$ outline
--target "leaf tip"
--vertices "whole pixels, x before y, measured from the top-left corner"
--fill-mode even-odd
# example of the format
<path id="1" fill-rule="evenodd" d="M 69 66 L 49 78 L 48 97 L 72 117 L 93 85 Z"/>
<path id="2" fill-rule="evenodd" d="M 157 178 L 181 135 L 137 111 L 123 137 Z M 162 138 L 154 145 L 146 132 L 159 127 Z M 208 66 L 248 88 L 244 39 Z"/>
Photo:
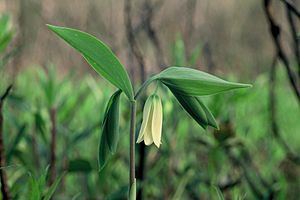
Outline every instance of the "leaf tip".
<path id="1" fill-rule="evenodd" d="M 239 83 L 240 88 L 249 88 L 253 87 L 252 84 L 249 84 Z"/>
<path id="2" fill-rule="evenodd" d="M 46 26 L 49 28 L 47 29 L 53 30 L 56 26 L 50 24 L 46 24 Z"/>

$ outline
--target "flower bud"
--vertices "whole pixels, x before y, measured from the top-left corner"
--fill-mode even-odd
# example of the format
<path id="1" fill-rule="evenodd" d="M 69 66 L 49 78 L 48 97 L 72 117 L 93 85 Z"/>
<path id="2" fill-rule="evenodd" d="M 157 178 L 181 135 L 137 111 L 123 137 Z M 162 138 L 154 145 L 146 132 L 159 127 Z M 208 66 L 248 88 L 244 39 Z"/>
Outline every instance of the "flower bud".
<path id="1" fill-rule="evenodd" d="M 159 148 L 159 147 L 161 143 L 162 121 L 163 117 L 161 116 L 163 115 L 162 110 L 162 105 L 161 100 L 159 96 L 155 94 L 151 95 L 151 97 L 150 95 L 146 101 L 143 112 L 143 119 L 138 138 L 137 143 L 144 141 L 145 145 L 150 145 L 154 142 L 155 145 Z"/>

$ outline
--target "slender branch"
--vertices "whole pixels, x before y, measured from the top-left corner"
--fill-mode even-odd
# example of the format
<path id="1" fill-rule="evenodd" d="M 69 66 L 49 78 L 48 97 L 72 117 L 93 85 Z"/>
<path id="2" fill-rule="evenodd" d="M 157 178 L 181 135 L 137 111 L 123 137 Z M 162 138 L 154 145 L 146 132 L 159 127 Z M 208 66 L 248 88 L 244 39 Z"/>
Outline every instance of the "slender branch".
<path id="1" fill-rule="evenodd" d="M 125 3 L 124 11 L 125 17 L 124 16 L 126 28 L 126 33 L 127 39 L 129 43 L 129 47 L 136 59 L 139 64 L 140 68 L 140 74 L 141 82 L 144 82 L 146 78 L 145 65 L 144 59 L 141 51 L 137 43 L 133 29 L 131 17 L 131 11 L 132 9 L 131 0 L 126 0 Z"/>
<path id="2" fill-rule="evenodd" d="M 10 90 L 12 89 L 12 85 L 9 85 L 4 93 L 1 97 L 0 100 L 1 105 L 5 99 L 9 94 Z"/>
<path id="3" fill-rule="evenodd" d="M 285 3 L 289 10 L 291 10 L 300 20 L 300 11 L 297 9 L 293 3 L 287 0 L 280 0 Z"/>
<path id="4" fill-rule="evenodd" d="M 155 49 L 155 53 L 157 62 L 157 65 L 159 65 L 160 69 L 164 69 L 165 63 L 163 55 L 163 51 L 156 31 L 152 24 L 153 19 L 154 15 L 153 11 L 155 6 L 156 5 L 151 5 L 149 0 L 145 0 L 144 3 L 145 15 L 143 23 L 145 31 L 153 45 Z"/>
<path id="5" fill-rule="evenodd" d="M 4 145 L 3 136 L 3 128 L 4 120 L 2 111 L 3 103 L 3 102 L 8 95 L 12 87 L 12 85 L 10 85 L 6 90 L 4 94 L 1 96 L 0 101 L 0 171 L 1 191 L 3 200 L 8 200 L 12 199 L 10 195 L 9 187 L 8 184 L 8 180 L 7 175 L 5 171 L 6 162 Z"/>
<path id="6" fill-rule="evenodd" d="M 51 136 L 50 153 L 50 159 L 49 176 L 49 180 L 48 184 L 51 185 L 54 183 L 56 176 L 56 138 L 57 134 L 56 121 L 56 108 L 53 108 L 53 106 L 50 110 L 51 128 Z"/>
<path id="7" fill-rule="evenodd" d="M 136 103 L 135 101 L 131 101 L 131 115 L 130 132 L 130 169 L 129 178 L 130 188 L 134 182 L 135 178 L 135 133 L 136 115 Z"/>
<path id="8" fill-rule="evenodd" d="M 264 194 L 262 190 L 263 188 L 258 185 L 261 185 L 257 183 L 256 183 L 253 178 L 253 174 L 249 173 L 248 168 L 250 168 L 254 169 L 253 163 L 252 160 L 248 160 L 246 159 L 250 156 L 246 155 L 245 156 L 246 150 L 242 151 L 243 145 L 244 144 L 240 144 L 236 147 L 240 147 L 238 149 L 240 150 L 242 155 L 241 156 L 237 156 L 232 153 L 232 148 L 234 148 L 234 146 L 226 146 L 224 149 L 226 153 L 226 154 L 233 164 L 241 168 L 243 172 L 243 178 L 244 176 L 246 180 L 249 185 L 249 186 L 253 193 L 257 198 L 258 199 L 265 199 L 266 195 L 268 195 L 268 196 L 273 193 L 272 189 L 269 190 L 272 190 L 268 193 L 270 194 Z M 272 188 L 266 185 L 265 180 L 264 181 L 259 172 L 259 171 L 254 170 L 256 175 L 259 179 L 260 183 L 262 183 L 262 185 L 260 186 L 267 186 L 265 187 L 268 188 Z M 244 157 L 246 156 L 247 158 Z"/>
<path id="9" fill-rule="evenodd" d="M 285 141 L 282 137 L 280 133 L 278 124 L 276 119 L 277 115 L 276 108 L 276 96 L 275 92 L 276 82 L 276 67 L 277 57 L 276 55 L 272 63 L 270 73 L 270 83 L 269 100 L 270 114 L 271 126 L 272 132 L 279 145 L 282 147 L 287 154 L 287 156 L 290 160 L 296 164 L 300 165 L 300 157 L 298 156 L 294 153 L 293 152 Z"/>
<path id="10" fill-rule="evenodd" d="M 273 0 L 264 0 L 264 7 L 265 13 L 269 23 L 270 34 L 272 35 L 273 41 L 275 45 L 278 57 L 280 58 L 284 65 L 286 69 L 290 83 L 296 96 L 298 100 L 298 103 L 300 103 L 300 90 L 298 85 L 297 84 L 296 76 L 295 75 L 291 68 L 290 64 L 286 55 L 284 52 L 280 42 L 280 32 L 281 30 L 279 26 L 275 21 L 273 18 L 271 11 L 271 6 L 270 8 L 271 2 Z"/>
<path id="11" fill-rule="evenodd" d="M 289 24 L 289 25 L 291 32 L 293 41 L 294 55 L 295 55 L 298 67 L 298 75 L 300 78 L 300 56 L 299 41 L 298 39 L 296 27 L 293 16 L 292 17 L 292 12 L 287 3 L 286 6 L 286 11 L 287 17 Z"/>

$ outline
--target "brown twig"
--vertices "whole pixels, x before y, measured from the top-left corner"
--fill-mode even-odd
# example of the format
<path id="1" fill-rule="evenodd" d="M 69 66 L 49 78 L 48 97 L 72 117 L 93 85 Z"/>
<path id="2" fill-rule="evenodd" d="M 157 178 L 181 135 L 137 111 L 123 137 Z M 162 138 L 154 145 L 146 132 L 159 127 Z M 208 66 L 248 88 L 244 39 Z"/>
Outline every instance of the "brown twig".
<path id="1" fill-rule="evenodd" d="M 294 153 L 293 152 L 285 141 L 282 137 L 280 133 L 278 124 L 276 119 L 277 115 L 276 108 L 276 96 L 275 92 L 276 82 L 276 70 L 277 56 L 275 56 L 272 63 L 270 73 L 270 82 L 269 99 L 270 115 L 272 134 L 273 132 L 274 137 L 278 143 L 284 150 L 287 154 L 288 159 L 289 159 L 296 164 L 300 164 L 300 157 L 298 156 Z"/>
<path id="2" fill-rule="evenodd" d="M 49 176 L 49 180 L 48 184 L 51 185 L 54 183 L 56 176 L 56 138 L 57 134 L 56 119 L 56 108 L 52 107 L 49 112 L 50 112 L 51 128 L 51 136 L 50 153 L 50 157 Z"/>
<path id="3" fill-rule="evenodd" d="M 212 56 L 211 47 L 209 43 L 210 42 L 206 42 L 204 46 L 203 47 L 203 54 L 206 64 L 208 72 L 212 72 L 211 73 L 215 71 L 215 66 L 216 66 Z"/>
<path id="4" fill-rule="evenodd" d="M 293 3 L 287 0 L 280 0 L 285 3 L 289 10 L 291 10 L 300 20 L 300 11 L 297 9 Z"/>
<path id="5" fill-rule="evenodd" d="M 286 11 L 287 17 L 289 24 L 289 26 L 291 31 L 293 42 L 294 54 L 297 62 L 298 68 L 298 75 L 300 79 L 300 56 L 299 41 L 298 39 L 296 27 L 293 16 L 292 15 L 292 10 L 290 8 L 289 4 L 286 3 Z"/>
<path id="6" fill-rule="evenodd" d="M 157 62 L 157 64 L 161 70 L 162 69 L 165 67 L 165 63 L 163 53 L 163 51 L 156 31 L 152 24 L 152 23 L 154 16 L 154 7 L 157 7 L 153 5 L 151 5 L 149 0 L 145 0 L 144 2 L 145 16 L 144 14 L 143 26 L 145 31 L 153 45 L 155 49 L 155 53 Z"/>
<path id="7" fill-rule="evenodd" d="M 268 20 L 270 33 L 271 33 L 273 40 L 274 43 L 276 48 L 277 54 L 280 59 L 283 63 L 286 69 L 290 84 L 291 85 L 299 103 L 300 103 L 300 90 L 298 85 L 297 84 L 297 80 L 295 75 L 291 68 L 290 64 L 286 55 L 285 52 L 284 52 L 280 42 L 280 32 L 281 30 L 279 26 L 275 21 L 272 15 L 271 8 L 271 1 L 273 0 L 264 0 L 264 8 L 266 16 Z"/>
<path id="8" fill-rule="evenodd" d="M 5 154 L 4 144 L 3 137 L 3 126 L 4 120 L 2 111 L 3 103 L 5 99 L 9 94 L 10 90 L 12 89 L 12 85 L 11 85 L 6 89 L 5 93 L 1 96 L 0 101 L 0 170 L 1 188 L 2 196 L 3 200 L 10 200 L 11 198 L 8 184 L 8 180 L 7 175 L 5 172 L 6 161 Z"/>
<path id="9" fill-rule="evenodd" d="M 189 57 L 191 56 L 192 48 L 190 48 L 194 45 L 195 45 L 194 37 L 195 27 L 194 19 L 195 19 L 197 5 L 197 1 L 195 0 L 187 0 L 186 2 L 186 6 L 185 29 L 184 35 L 186 39 L 187 37 L 188 39 L 186 42 L 186 56 Z"/>
<path id="10" fill-rule="evenodd" d="M 140 76 L 141 82 L 144 82 L 146 78 L 146 74 L 144 58 L 135 38 L 135 34 L 134 34 L 131 16 L 132 10 L 132 4 L 131 0 L 126 0 L 125 3 L 124 10 L 125 18 L 124 16 L 126 28 L 126 36 L 129 43 L 129 47 L 132 53 L 135 57 L 140 67 Z"/>
<path id="11" fill-rule="evenodd" d="M 226 154 L 233 164 L 241 168 L 243 172 L 243 174 L 248 183 L 250 188 L 255 196 L 259 199 L 271 199 L 271 198 L 276 191 L 274 191 L 271 185 L 264 180 L 260 173 L 256 170 L 249 154 L 242 143 L 240 143 L 237 147 L 241 153 L 241 155 L 239 156 L 234 155 L 231 150 L 235 147 L 230 145 L 224 148 Z M 255 173 L 255 174 L 258 178 L 259 182 L 257 183 L 261 183 L 261 186 L 262 186 L 268 190 L 268 194 L 265 194 L 262 190 L 263 188 L 259 186 L 253 179 L 253 174 L 249 173 L 249 168 L 253 169 Z"/>

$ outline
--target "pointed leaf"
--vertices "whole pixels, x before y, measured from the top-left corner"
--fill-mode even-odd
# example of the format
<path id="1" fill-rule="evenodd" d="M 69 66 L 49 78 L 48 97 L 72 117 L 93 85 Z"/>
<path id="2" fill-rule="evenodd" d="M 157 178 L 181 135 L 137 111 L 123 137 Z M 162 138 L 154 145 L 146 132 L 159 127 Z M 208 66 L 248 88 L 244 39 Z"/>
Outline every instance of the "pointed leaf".
<path id="1" fill-rule="evenodd" d="M 44 198 L 42 199 L 45 200 L 50 200 L 54 194 L 57 188 L 60 183 L 62 178 L 64 175 L 63 173 L 62 175 L 61 175 L 57 178 L 56 179 L 52 185 L 50 187 L 46 193 Z"/>
<path id="2" fill-rule="evenodd" d="M 214 117 L 211 112 L 202 101 L 200 98 L 196 97 L 197 99 L 197 100 L 202 108 L 205 112 L 206 113 L 207 121 L 208 125 L 209 125 L 217 129 L 219 129 L 218 125 Z"/>
<path id="3" fill-rule="evenodd" d="M 106 134 L 102 133 L 101 140 L 100 138 L 99 152 L 98 161 L 99 167 L 99 171 L 101 171 L 103 169 L 107 162 L 110 158 L 112 154 L 109 149 L 107 142 L 107 138 Z"/>
<path id="4" fill-rule="evenodd" d="M 27 199 L 30 200 L 37 200 L 41 199 L 41 193 L 38 182 L 30 173 L 30 180 L 28 182 L 28 190 Z"/>
<path id="5" fill-rule="evenodd" d="M 216 121 L 214 117 L 210 111 L 205 105 L 199 97 L 189 96 L 183 95 L 177 92 L 177 90 L 169 86 L 170 91 L 171 91 L 181 105 L 188 113 L 199 125 L 205 129 L 206 129 L 208 125 L 218 129 L 218 126 Z"/>
<path id="6" fill-rule="evenodd" d="M 218 187 L 214 186 L 212 186 L 215 190 L 217 194 L 218 198 L 218 200 L 225 200 L 225 199 L 221 191 Z"/>
<path id="7" fill-rule="evenodd" d="M 188 96 L 198 96 L 209 95 L 218 93 L 234 89 L 251 87 L 251 84 L 245 84 L 229 82 L 207 73 L 197 70 L 189 68 L 183 67 L 170 67 L 155 76 L 153 76 L 143 83 L 143 84 L 138 90 L 134 98 L 137 99 L 149 84 L 156 80 L 160 80 L 162 82 L 167 86 L 176 89 L 177 93 L 179 93 Z"/>
<path id="8" fill-rule="evenodd" d="M 206 113 L 203 109 L 196 97 L 194 97 L 183 95 L 177 92 L 177 90 L 171 87 L 169 87 L 169 88 L 180 104 L 183 108 L 199 125 L 205 129 L 207 128 L 208 124 Z"/>
<path id="9" fill-rule="evenodd" d="M 78 50 L 91 66 L 100 74 L 118 88 L 122 90 L 127 96 L 131 100 L 133 100 L 133 89 L 128 75 L 126 71 L 118 59 L 107 45 L 102 42 L 93 36 L 87 33 L 74 29 L 49 25 L 48 24 L 49 29 L 54 32 L 63 39 L 74 48 Z"/>
<path id="10" fill-rule="evenodd" d="M 115 153 L 117 147 L 119 136 L 119 103 L 120 95 L 122 91 L 118 89 L 111 97 L 108 103 L 106 108 L 105 115 L 102 127 L 102 132 L 100 144 L 99 149 L 99 164 L 100 170 L 103 168 L 109 158 L 111 154 Z"/>
<path id="11" fill-rule="evenodd" d="M 165 85 L 170 86 L 175 89 L 179 93 L 189 96 L 194 96 L 209 95 L 218 93 L 233 89 L 250 87 L 252 85 L 229 82 L 207 73 L 197 70 L 189 68 L 181 67 L 169 67 L 156 76 L 156 78 L 162 81 Z"/>

